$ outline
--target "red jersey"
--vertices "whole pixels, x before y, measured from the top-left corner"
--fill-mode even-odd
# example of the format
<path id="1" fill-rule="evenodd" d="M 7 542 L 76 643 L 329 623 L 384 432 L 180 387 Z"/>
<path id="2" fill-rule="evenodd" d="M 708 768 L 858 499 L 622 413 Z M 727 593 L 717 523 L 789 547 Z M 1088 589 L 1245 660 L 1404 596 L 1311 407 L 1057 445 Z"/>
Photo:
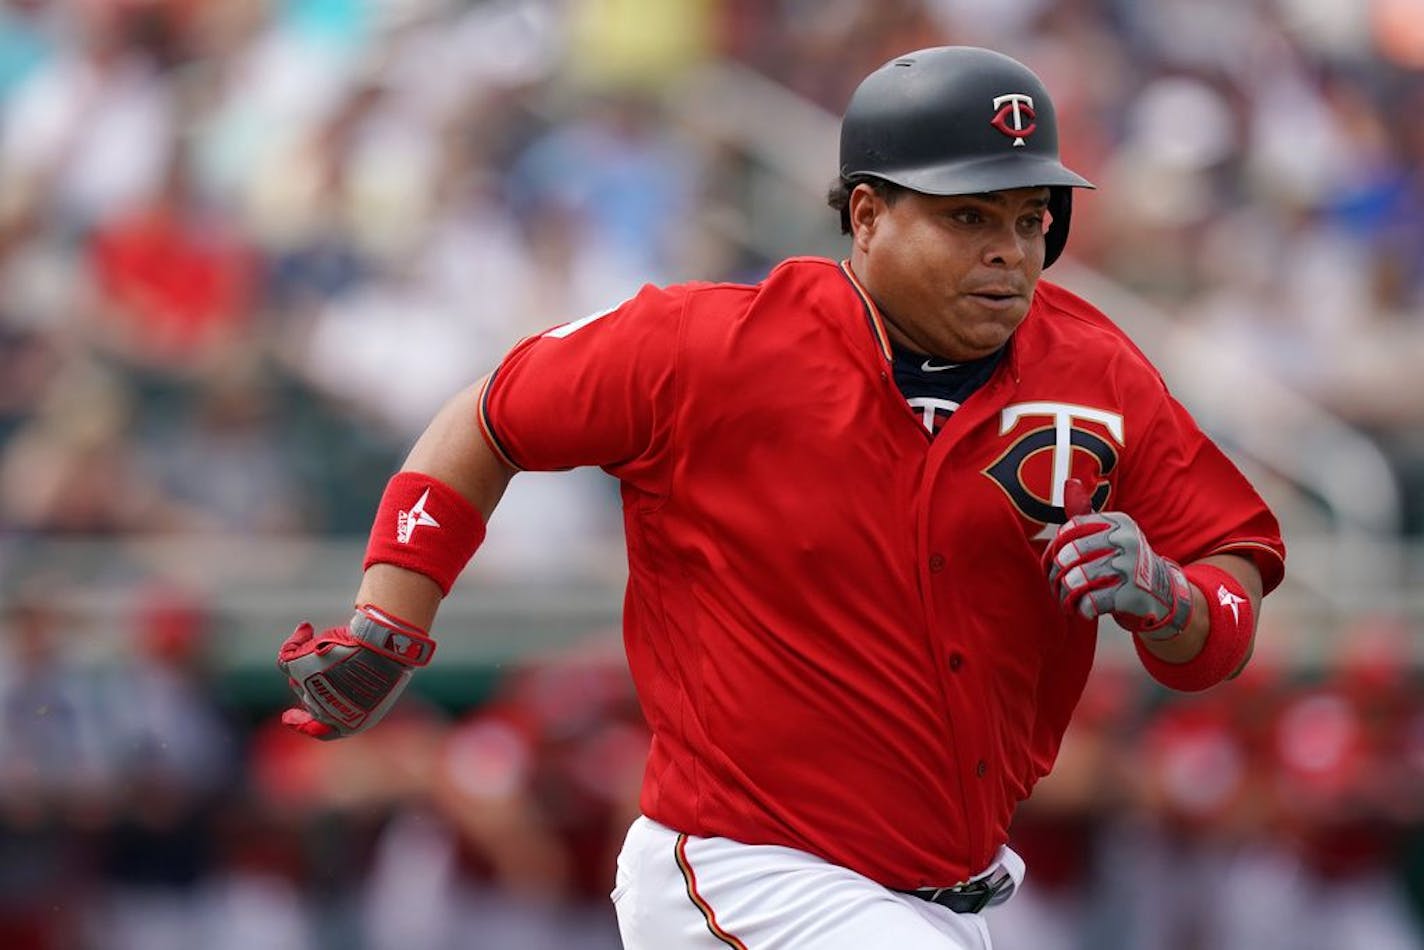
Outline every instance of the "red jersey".
<path id="1" fill-rule="evenodd" d="M 1129 512 L 1161 554 L 1183 562 L 1230 550 L 1254 557 L 1270 590 L 1282 578 L 1284 553 L 1277 522 L 1247 481 L 1169 395 L 1158 373 L 1105 316 L 1062 288 L 1040 281 L 1032 306 L 993 375 L 932 438 L 895 386 L 885 324 L 845 263 L 798 257 L 780 264 L 760 285 L 697 284 L 645 289 L 623 305 L 520 342 L 492 375 L 483 394 L 480 425 L 491 447 L 516 468 L 545 470 L 597 464 L 621 481 L 629 564 L 623 631 L 631 670 L 653 738 L 640 804 L 644 814 L 680 832 L 800 848 L 896 889 L 954 884 L 985 868 L 1003 842 L 1014 806 L 1049 769 L 1093 661 L 1096 624 L 1066 616 L 1050 592 L 1039 558 L 1053 527 L 1065 520 L 1052 489 L 1071 474 L 1096 487 L 1094 505 Z"/>

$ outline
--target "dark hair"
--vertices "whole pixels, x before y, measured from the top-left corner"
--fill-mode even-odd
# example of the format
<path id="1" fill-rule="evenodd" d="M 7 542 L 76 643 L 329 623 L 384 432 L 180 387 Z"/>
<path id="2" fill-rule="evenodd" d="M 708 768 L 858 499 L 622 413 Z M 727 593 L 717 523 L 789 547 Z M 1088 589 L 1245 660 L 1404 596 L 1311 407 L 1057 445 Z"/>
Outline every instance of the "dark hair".
<path id="1" fill-rule="evenodd" d="M 881 178 L 867 175 L 860 175 L 849 178 L 842 176 L 832 183 L 827 192 L 827 203 L 834 210 L 839 211 L 842 234 L 851 234 L 851 228 L 849 204 L 851 194 L 857 185 L 867 184 L 888 204 L 894 204 L 907 189 Z"/>

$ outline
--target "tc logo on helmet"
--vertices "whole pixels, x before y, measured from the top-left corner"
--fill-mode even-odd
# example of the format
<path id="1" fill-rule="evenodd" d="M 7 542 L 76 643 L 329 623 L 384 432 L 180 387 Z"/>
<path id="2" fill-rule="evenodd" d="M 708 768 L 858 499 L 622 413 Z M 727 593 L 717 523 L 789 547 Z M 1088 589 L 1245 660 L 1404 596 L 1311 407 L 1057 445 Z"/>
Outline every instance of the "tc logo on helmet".
<path id="1" fill-rule="evenodd" d="M 1034 132 L 1036 128 L 1034 107 L 1032 97 L 1025 94 L 1007 94 L 995 97 L 992 101 L 996 112 L 990 124 L 1004 135 L 1014 138 L 1013 147 L 1024 147 L 1026 138 Z"/>

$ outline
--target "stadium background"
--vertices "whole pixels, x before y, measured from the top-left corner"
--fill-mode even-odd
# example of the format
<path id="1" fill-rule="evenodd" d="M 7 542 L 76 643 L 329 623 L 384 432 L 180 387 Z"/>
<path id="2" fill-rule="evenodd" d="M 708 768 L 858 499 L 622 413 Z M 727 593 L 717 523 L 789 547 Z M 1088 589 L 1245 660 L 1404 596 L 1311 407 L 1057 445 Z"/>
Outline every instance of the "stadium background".
<path id="1" fill-rule="evenodd" d="M 646 280 L 756 279 L 781 255 L 842 251 L 823 193 L 834 172 L 836 116 L 859 76 L 898 51 L 943 43 L 991 45 L 1031 63 L 1056 95 L 1068 163 L 1101 186 L 1077 202 L 1070 253 L 1049 276 L 1086 293 L 1129 329 L 1283 516 L 1292 576 L 1268 605 L 1256 663 L 1240 683 L 1195 699 L 1163 696 L 1111 635 L 1059 765 L 1013 829 L 1032 871 L 1025 893 L 990 919 L 1005 950 L 1424 947 L 1424 708 L 1419 665 L 1424 612 L 1424 138 L 1424 3 L 1412 0 L 3 0 L 0 20 L 0 946 L 18 949 L 615 947 L 606 893 L 645 743 L 619 659 L 616 627 L 623 567 L 614 489 L 599 472 L 517 478 L 480 556 L 441 613 L 439 660 L 393 719 L 359 742 L 320 746 L 273 729 L 285 697 L 272 650 L 298 619 L 337 622 L 349 606 L 368 518 L 385 480 L 439 401 L 483 372 L 520 336 L 613 304 Z"/>

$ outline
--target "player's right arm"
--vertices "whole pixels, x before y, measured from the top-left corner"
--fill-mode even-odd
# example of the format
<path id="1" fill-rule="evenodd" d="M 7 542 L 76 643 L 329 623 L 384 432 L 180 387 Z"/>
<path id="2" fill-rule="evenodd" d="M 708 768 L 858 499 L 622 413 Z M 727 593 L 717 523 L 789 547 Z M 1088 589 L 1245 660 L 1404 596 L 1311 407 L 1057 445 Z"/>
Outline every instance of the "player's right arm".
<path id="1" fill-rule="evenodd" d="M 299 701 L 282 718 L 292 728 L 323 740 L 353 734 L 373 726 L 392 707 L 416 669 L 429 663 L 436 643 L 427 635 L 441 602 L 484 537 L 485 525 L 516 470 L 557 470 L 593 464 L 653 495 L 665 483 L 668 436 L 673 415 L 675 355 L 686 294 L 646 286 L 638 295 L 620 306 L 560 326 L 517 343 L 490 378 L 457 394 L 433 418 L 384 492 L 374 520 L 353 616 L 347 625 L 318 632 L 302 623 L 280 648 L 278 661 Z"/>
<path id="2" fill-rule="evenodd" d="M 348 624 L 318 633 L 307 623 L 300 624 L 279 650 L 279 662 L 299 703 L 283 714 L 284 724 L 319 739 L 337 738 L 369 729 L 394 705 L 416 669 L 430 662 L 435 642 L 428 636 L 443 596 L 484 534 L 484 526 L 515 472 L 491 450 L 472 421 L 477 417 L 484 380 L 451 398 L 423 431 L 382 499 L 355 604 L 356 611 Z M 399 547 L 399 553 L 372 556 L 378 549 L 390 552 Z"/>

